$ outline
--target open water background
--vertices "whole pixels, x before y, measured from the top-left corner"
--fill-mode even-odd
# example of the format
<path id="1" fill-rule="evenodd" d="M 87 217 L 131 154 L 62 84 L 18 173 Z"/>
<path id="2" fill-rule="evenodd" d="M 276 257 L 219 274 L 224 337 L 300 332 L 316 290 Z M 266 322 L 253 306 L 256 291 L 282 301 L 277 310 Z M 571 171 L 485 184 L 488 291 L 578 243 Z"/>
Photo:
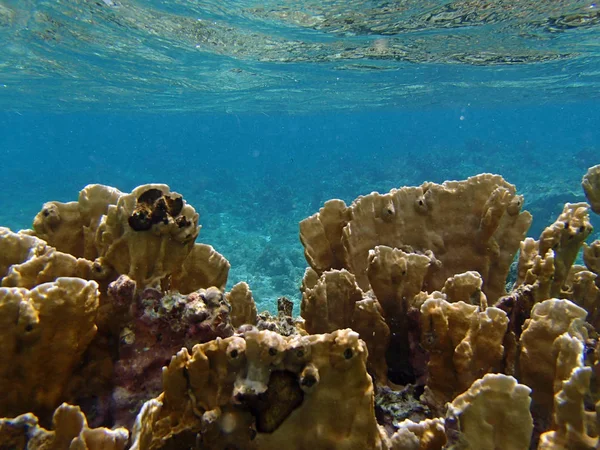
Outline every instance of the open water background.
<path id="1" fill-rule="evenodd" d="M 25 229 L 46 200 L 72 201 L 87 183 L 110 184 L 125 192 L 144 182 L 168 183 L 199 211 L 203 227 L 199 239 L 216 247 L 231 263 L 230 283 L 248 281 L 261 308 L 273 310 L 277 296 L 286 295 L 298 301 L 298 287 L 306 264 L 297 235 L 299 221 L 317 211 L 326 199 L 341 198 L 348 202 L 362 194 L 430 181 L 464 178 L 482 172 L 499 173 L 519 188 L 535 218 L 530 234 L 535 237 L 552 222 L 566 201 L 584 200 L 579 183 L 588 166 L 600 163 L 600 17 L 595 2 L 373 1 L 266 2 L 65 0 L 63 1 L 0 1 L 0 153 L 1 159 L 0 225 Z"/>

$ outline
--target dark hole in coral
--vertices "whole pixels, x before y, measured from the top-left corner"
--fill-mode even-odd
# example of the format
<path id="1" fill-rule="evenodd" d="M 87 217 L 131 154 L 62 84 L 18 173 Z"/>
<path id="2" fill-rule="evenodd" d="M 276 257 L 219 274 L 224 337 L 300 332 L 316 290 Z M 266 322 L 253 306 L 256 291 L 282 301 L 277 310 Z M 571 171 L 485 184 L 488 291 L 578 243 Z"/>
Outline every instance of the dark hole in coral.
<path id="1" fill-rule="evenodd" d="M 307 375 L 301 379 L 301 384 L 302 386 L 311 387 L 317 382 L 316 377 L 315 379 L 314 375 Z"/>
<path id="2" fill-rule="evenodd" d="M 164 223 L 168 223 L 168 208 L 166 204 L 166 200 L 163 198 L 159 198 L 161 199 L 157 200 L 152 211 L 152 222 L 155 223 L 163 222 Z"/>
<path id="3" fill-rule="evenodd" d="M 299 358 L 303 358 L 304 356 L 304 351 L 302 350 L 297 350 L 296 355 Z"/>
<path id="4" fill-rule="evenodd" d="M 162 340 L 162 333 L 158 333 L 156 337 L 157 342 L 161 342 Z"/>
<path id="5" fill-rule="evenodd" d="M 268 352 L 270 356 L 276 356 L 278 352 L 276 351 L 278 350 L 272 347 L 270 348 L 269 348 Z"/>
<path id="6" fill-rule="evenodd" d="M 423 385 L 416 385 L 415 387 L 414 385 L 413 396 L 418 401 L 423 394 L 425 390 L 425 386 Z"/>
<path id="7" fill-rule="evenodd" d="M 257 432 L 257 431 L 251 428 L 250 431 L 250 440 L 254 440 L 256 438 Z"/>
<path id="8" fill-rule="evenodd" d="M 580 233 L 581 232 L 584 232 L 585 230 L 585 228 L 582 224 L 579 228 Z"/>
<path id="9" fill-rule="evenodd" d="M 25 327 L 25 331 L 28 332 L 32 331 L 34 328 L 35 327 L 31 324 L 27 324 Z"/>
<path id="10" fill-rule="evenodd" d="M 44 217 L 48 217 L 50 214 L 50 212 L 46 209 L 42 211 L 44 212 L 43 213 Z"/>
<path id="11" fill-rule="evenodd" d="M 564 222 L 564 227 L 565 229 L 569 229 L 570 224 L 569 224 L 568 220 L 567 222 Z"/>
<path id="12" fill-rule="evenodd" d="M 230 352 L 230 357 L 235 359 L 236 358 L 238 357 L 238 350 L 235 349 Z"/>
<path id="13" fill-rule="evenodd" d="M 181 212 L 183 208 L 183 201 L 182 197 L 176 196 L 178 197 L 165 196 L 166 201 L 170 215 L 174 217 L 179 215 Z"/>
<path id="14" fill-rule="evenodd" d="M 345 349 L 343 354 L 346 360 L 347 359 L 351 359 L 353 355 L 353 353 L 352 349 L 348 348 L 346 349 Z"/>
<path id="15" fill-rule="evenodd" d="M 190 384 L 189 372 L 187 368 L 187 367 L 184 366 L 182 370 L 183 375 L 186 380 L 187 385 L 189 386 Z"/>
<path id="16" fill-rule="evenodd" d="M 390 333 L 390 340 L 386 354 L 386 359 L 388 366 L 388 379 L 393 383 L 403 385 L 414 383 L 417 378 L 415 371 L 424 369 L 415 365 L 415 361 L 411 357 L 411 347 L 409 341 L 409 330 L 413 333 L 420 335 L 419 322 L 418 318 L 413 318 L 404 314 L 391 317 L 397 317 L 389 320 Z M 425 362 L 419 363 L 424 366 Z"/>
<path id="17" fill-rule="evenodd" d="M 136 208 L 128 220 L 130 227 L 136 231 L 144 231 L 148 230 L 155 224 L 162 223 L 169 224 L 169 217 L 177 217 L 181 212 L 183 208 L 183 200 L 180 195 L 174 196 L 164 195 L 159 189 L 150 189 L 138 197 Z M 185 217 L 179 218 L 176 219 L 177 226 L 181 228 L 190 224 L 190 223 Z"/>
<path id="18" fill-rule="evenodd" d="M 138 199 L 138 203 L 144 203 L 148 205 L 151 205 L 155 203 L 159 198 L 163 196 L 163 194 L 161 190 L 152 188 L 142 193 Z"/>
<path id="19" fill-rule="evenodd" d="M 135 231 L 145 231 L 150 229 L 153 224 L 148 211 L 144 209 L 135 210 L 132 214 L 128 219 L 129 226 Z"/>
<path id="20" fill-rule="evenodd" d="M 176 218 L 176 223 L 179 228 L 183 228 L 188 226 L 192 223 L 184 216 L 180 216 Z"/>
<path id="21" fill-rule="evenodd" d="M 303 400 L 304 394 L 298 383 L 296 374 L 288 371 L 274 371 L 270 376 L 268 387 L 266 391 L 258 396 L 243 396 L 239 399 L 242 404 L 246 406 L 256 419 L 256 430 L 261 433 L 270 433 L 276 430 L 294 410 L 300 406 Z"/>

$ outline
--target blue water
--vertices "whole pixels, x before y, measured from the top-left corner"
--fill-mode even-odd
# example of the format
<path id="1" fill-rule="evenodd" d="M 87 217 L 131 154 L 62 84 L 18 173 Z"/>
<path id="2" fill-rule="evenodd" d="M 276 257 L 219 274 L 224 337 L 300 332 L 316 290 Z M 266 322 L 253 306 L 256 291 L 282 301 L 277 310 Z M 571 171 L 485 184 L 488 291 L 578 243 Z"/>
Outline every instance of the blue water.
<path id="1" fill-rule="evenodd" d="M 241 280 L 248 281 L 260 308 L 274 310 L 277 297 L 285 295 L 299 302 L 298 289 L 306 264 L 298 237 L 298 222 L 319 210 L 325 200 L 338 197 L 348 202 L 362 194 L 430 181 L 464 178 L 482 172 L 500 173 L 525 196 L 525 207 L 535 215 L 530 234 L 535 237 L 559 214 L 565 201 L 584 201 L 580 181 L 588 166 L 600 163 L 600 103 L 583 102 L 537 106 L 471 107 L 459 101 L 453 107 L 418 109 L 391 108 L 358 112 L 337 112 L 294 114 L 282 113 L 113 113 L 88 111 L 64 114 L 52 112 L 7 112 L 0 114 L 0 150 L 3 156 L 0 224 L 14 229 L 27 228 L 45 200 L 72 201 L 87 183 L 104 183 L 126 192 L 143 183 L 165 182 L 198 210 L 202 226 L 199 241 L 211 244 L 231 262 L 229 287 Z M 600 221 L 593 216 L 597 231 Z"/>
<path id="2" fill-rule="evenodd" d="M 236 1 L 136 0 L 7 0 L 0 3 L 0 143 L 3 188 L 0 192 L 0 224 L 16 229 L 30 227 L 32 218 L 46 200 L 72 201 L 87 183 L 104 183 L 126 191 L 146 182 L 168 183 L 201 213 L 201 241 L 211 244 L 231 262 L 230 284 L 248 280 L 260 307 L 273 310 L 276 297 L 284 295 L 297 301 L 299 284 L 306 264 L 298 238 L 298 222 L 316 212 L 326 199 L 341 198 L 348 202 L 362 194 L 430 181 L 465 178 L 484 171 L 501 174 L 518 187 L 535 219 L 529 234 L 535 237 L 557 216 L 565 202 L 583 200 L 580 181 L 588 166 L 600 163 L 600 12 L 595 2 L 536 0 L 512 2 L 412 0 L 397 2 L 370 0 L 242 0 Z"/>

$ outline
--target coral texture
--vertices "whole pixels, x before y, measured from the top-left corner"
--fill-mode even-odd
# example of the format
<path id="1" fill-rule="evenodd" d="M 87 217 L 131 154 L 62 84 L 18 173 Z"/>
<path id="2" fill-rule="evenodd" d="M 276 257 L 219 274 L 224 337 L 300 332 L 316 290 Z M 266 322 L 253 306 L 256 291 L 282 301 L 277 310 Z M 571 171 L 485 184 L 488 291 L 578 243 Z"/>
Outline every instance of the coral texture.
<path id="1" fill-rule="evenodd" d="M 181 448 L 191 441 L 212 449 L 228 448 L 263 449 L 279 448 L 300 449 L 316 445 L 321 448 L 358 449 L 382 449 L 382 439 L 373 410 L 373 385 L 366 371 L 366 346 L 352 330 L 340 330 L 330 334 L 286 338 L 269 331 L 250 331 L 242 335 L 195 346 L 191 356 L 185 349 L 175 356 L 164 373 L 164 394 L 144 406 L 134 429 L 132 449 L 143 450 L 166 448 Z"/>
<path id="2" fill-rule="evenodd" d="M 587 172 L 584 176 L 582 182 L 582 186 L 584 190 L 586 197 L 592 208 L 595 213 L 600 214 L 600 165 L 596 165 L 589 168 Z"/>
<path id="3" fill-rule="evenodd" d="M 49 431 L 39 426 L 37 417 L 29 413 L 21 415 L 13 419 L 0 419 L 0 448 L 7 449 L 50 450 L 124 450 L 127 446 L 129 439 L 129 431 L 123 428 L 112 430 L 105 428 L 89 428 L 85 416 L 78 407 L 64 403 L 57 408 L 53 416 L 53 430 Z"/>
<path id="4" fill-rule="evenodd" d="M 0 392 L 0 416 L 13 416 L 30 411 L 47 413 L 53 411 L 59 404 L 67 388 L 68 380 L 98 330 L 95 323 L 99 295 L 97 283 L 76 278 L 59 278 L 55 282 L 42 284 L 31 290 L 23 288 L 0 288 Z"/>
<path id="5" fill-rule="evenodd" d="M 340 200 L 329 200 L 319 212 L 300 223 L 300 236 L 309 266 L 302 281 L 301 317 L 292 317 L 293 303 L 280 296 L 277 315 L 258 313 L 248 283 L 239 283 L 225 293 L 229 263 L 209 245 L 195 242 L 200 229 L 198 213 L 180 196 L 161 184 L 139 186 L 129 195 L 103 185 L 89 185 L 74 203 L 47 202 L 30 229 L 16 233 L 0 227 L 0 414 L 17 418 L 0 420 L 0 447 L 41 449 L 171 450 L 185 448 L 419 450 L 464 449 L 598 449 L 600 398 L 600 323 L 599 242 L 585 243 L 592 232 L 588 203 L 569 203 L 537 240 L 524 237 L 532 217 L 521 209 L 524 199 L 500 176 L 484 174 L 464 180 L 402 188 L 357 198 L 349 207 Z M 583 178 L 588 200 L 594 204 L 596 167 Z M 518 263 L 511 265 L 520 248 Z M 576 264 L 581 254 L 585 266 Z"/>

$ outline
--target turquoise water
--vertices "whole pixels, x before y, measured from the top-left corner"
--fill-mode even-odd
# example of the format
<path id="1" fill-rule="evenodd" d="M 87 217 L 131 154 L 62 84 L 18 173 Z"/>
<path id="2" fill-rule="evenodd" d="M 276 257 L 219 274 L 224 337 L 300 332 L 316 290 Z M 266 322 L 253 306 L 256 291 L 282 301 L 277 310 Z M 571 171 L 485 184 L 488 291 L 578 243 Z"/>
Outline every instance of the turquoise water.
<path id="1" fill-rule="evenodd" d="M 202 229 L 199 240 L 211 244 L 231 262 L 230 284 L 246 279 L 262 309 L 274 309 L 275 299 L 282 294 L 299 301 L 298 288 L 306 264 L 298 237 L 298 222 L 317 211 L 326 199 L 341 198 L 348 202 L 360 195 L 429 180 L 461 179 L 485 171 L 501 174 L 519 188 L 535 218 L 530 234 L 535 236 L 556 217 L 564 202 L 583 200 L 580 181 L 588 166 L 600 163 L 600 12 L 594 2 L 372 2 L 260 2 L 75 0 L 71 1 L 0 1 L 0 151 L 3 156 L 0 225 L 24 229 L 47 200 L 74 201 L 80 189 L 90 183 L 112 184 L 124 192 L 147 182 L 165 182 L 199 210 Z"/>

